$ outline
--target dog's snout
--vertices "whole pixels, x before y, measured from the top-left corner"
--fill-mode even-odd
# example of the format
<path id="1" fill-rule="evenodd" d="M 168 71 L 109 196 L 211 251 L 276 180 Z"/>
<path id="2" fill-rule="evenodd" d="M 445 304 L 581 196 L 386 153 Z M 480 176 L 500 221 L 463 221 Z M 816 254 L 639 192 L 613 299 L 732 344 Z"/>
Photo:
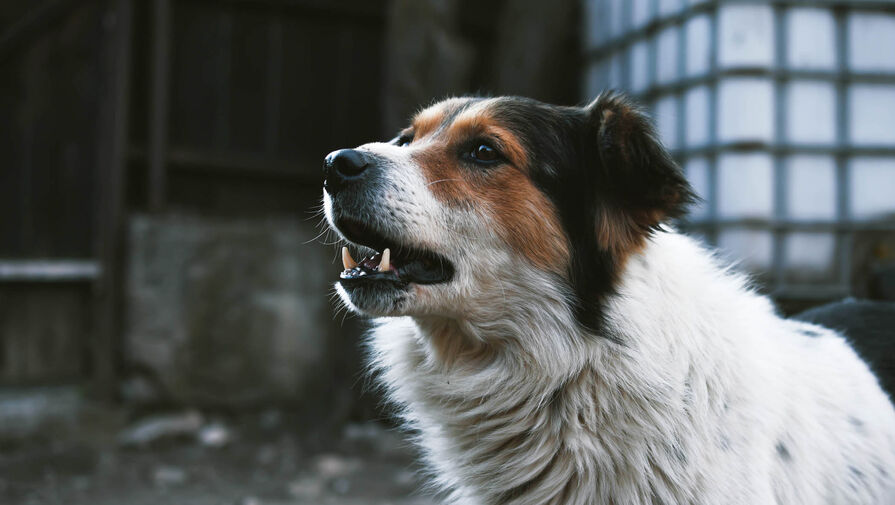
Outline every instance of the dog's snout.
<path id="1" fill-rule="evenodd" d="M 326 156 L 324 161 L 325 187 L 330 193 L 334 193 L 343 187 L 347 183 L 353 180 L 362 178 L 365 172 L 370 167 L 370 161 L 364 153 L 354 149 L 342 149 L 333 152 Z"/>

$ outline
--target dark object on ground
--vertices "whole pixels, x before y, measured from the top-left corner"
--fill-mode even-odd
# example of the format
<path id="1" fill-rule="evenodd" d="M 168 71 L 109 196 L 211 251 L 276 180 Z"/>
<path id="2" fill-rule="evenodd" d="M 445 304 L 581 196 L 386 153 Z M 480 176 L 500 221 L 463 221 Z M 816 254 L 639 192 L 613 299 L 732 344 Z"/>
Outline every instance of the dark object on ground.
<path id="1" fill-rule="evenodd" d="M 846 336 L 860 356 L 869 364 L 877 376 L 881 385 L 891 397 L 895 399 L 895 302 L 885 302 L 848 299 L 805 311 L 794 316 L 793 318 L 817 324 L 840 331 Z"/>
<path id="2" fill-rule="evenodd" d="M 880 300 L 884 300 L 895 301 L 895 266 L 890 266 L 886 267 L 881 267 L 875 270 L 870 280 L 869 293 L 872 298 Z"/>

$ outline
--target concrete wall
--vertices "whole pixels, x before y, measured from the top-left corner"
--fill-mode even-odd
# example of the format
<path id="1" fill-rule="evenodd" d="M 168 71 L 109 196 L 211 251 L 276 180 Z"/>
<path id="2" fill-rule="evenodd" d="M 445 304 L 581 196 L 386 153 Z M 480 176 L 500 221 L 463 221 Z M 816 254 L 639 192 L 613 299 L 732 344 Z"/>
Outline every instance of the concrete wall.
<path id="1" fill-rule="evenodd" d="M 129 233 L 129 264 L 127 270 L 124 367 L 132 379 L 135 371 L 159 390 L 154 392 L 170 400 L 197 405 L 243 406 L 273 401 L 294 401 L 319 385 L 321 368 L 332 365 L 326 361 L 339 330 L 328 295 L 341 267 L 334 264 L 334 250 L 314 240 L 317 233 L 311 223 L 295 219 L 216 219 L 179 215 L 167 215 L 158 217 L 138 216 L 131 218 Z"/>

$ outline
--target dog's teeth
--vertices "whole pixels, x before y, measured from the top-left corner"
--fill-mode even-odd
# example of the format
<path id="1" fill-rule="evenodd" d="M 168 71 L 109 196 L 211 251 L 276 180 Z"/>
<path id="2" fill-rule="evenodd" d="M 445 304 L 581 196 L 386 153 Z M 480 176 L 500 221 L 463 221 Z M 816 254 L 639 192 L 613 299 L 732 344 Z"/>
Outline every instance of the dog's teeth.
<path id="1" fill-rule="evenodd" d="M 379 267 L 379 271 L 382 272 L 388 271 L 390 268 L 390 251 L 387 247 L 382 253 L 380 262 Z"/>
<path id="2" fill-rule="evenodd" d="M 348 248 L 343 246 L 342 251 L 342 257 L 343 265 L 345 270 L 349 270 L 354 268 L 358 265 L 353 259 L 350 254 Z"/>

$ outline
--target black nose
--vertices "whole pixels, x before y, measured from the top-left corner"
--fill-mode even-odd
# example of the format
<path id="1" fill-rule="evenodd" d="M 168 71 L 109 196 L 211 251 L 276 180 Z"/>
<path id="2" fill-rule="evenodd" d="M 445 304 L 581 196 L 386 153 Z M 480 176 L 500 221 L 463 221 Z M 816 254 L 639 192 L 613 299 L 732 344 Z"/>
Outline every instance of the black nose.
<path id="1" fill-rule="evenodd" d="M 336 192 L 350 182 L 362 178 L 366 169 L 369 167 L 369 161 L 365 155 L 361 152 L 353 149 L 342 149 L 330 153 L 324 160 L 324 169 L 325 179 L 324 186 L 331 194 Z"/>

